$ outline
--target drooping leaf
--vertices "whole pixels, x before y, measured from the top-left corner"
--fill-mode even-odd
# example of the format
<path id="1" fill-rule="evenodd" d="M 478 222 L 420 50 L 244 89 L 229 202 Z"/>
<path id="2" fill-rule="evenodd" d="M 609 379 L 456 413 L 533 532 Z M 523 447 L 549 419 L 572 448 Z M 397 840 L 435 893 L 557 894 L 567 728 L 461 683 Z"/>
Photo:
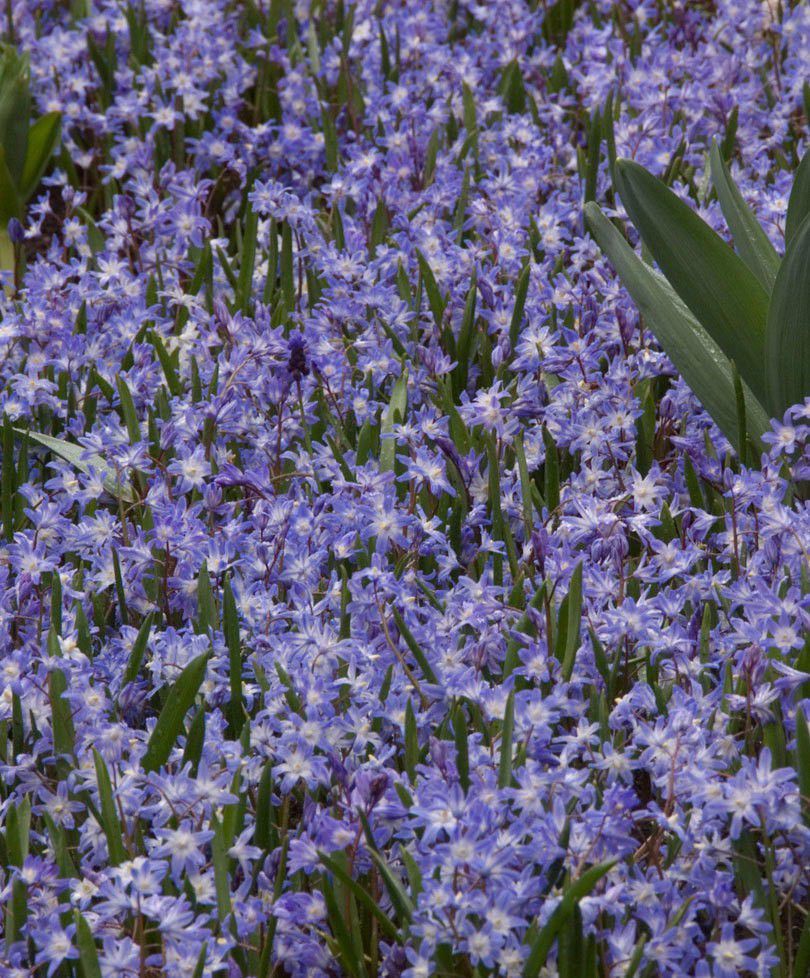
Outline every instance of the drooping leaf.
<path id="1" fill-rule="evenodd" d="M 737 252 L 762 285 L 770 295 L 779 267 L 780 259 L 764 230 L 751 211 L 729 173 L 718 145 L 714 140 L 710 155 L 711 177 L 720 205 L 733 237 Z"/>
<path id="2" fill-rule="evenodd" d="M 773 415 L 781 416 L 788 407 L 801 401 L 810 394 L 810 214 L 790 242 L 777 276 L 768 313 L 766 349 L 768 392 L 768 403 Z"/>
<path id="3" fill-rule="evenodd" d="M 641 261 L 615 226 L 605 216 L 597 205 L 592 202 L 586 205 L 586 217 L 590 230 L 618 273 L 623 283 L 676 368 L 726 436 L 740 451 L 736 400 L 730 362 L 709 334 L 701 326 L 663 278 Z M 761 404 L 744 384 L 748 432 L 758 447 L 763 433 L 770 430 L 767 414 Z"/>
<path id="4" fill-rule="evenodd" d="M 653 175 L 632 161 L 618 160 L 616 166 L 616 181 L 619 194 L 642 239 L 673 289 L 726 356 L 736 360 L 742 377 L 761 402 L 765 397 L 764 353 L 768 298 L 764 288 L 738 255 L 686 204 Z"/>

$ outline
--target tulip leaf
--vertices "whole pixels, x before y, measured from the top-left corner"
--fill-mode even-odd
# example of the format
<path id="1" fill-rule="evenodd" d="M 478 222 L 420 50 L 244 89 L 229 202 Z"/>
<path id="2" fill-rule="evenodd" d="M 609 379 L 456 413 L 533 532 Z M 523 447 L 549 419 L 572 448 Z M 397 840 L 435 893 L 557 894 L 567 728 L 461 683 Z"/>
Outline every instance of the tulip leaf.
<path id="1" fill-rule="evenodd" d="M 764 352 L 768 297 L 764 288 L 738 255 L 686 204 L 653 175 L 632 161 L 618 160 L 616 166 L 616 184 L 624 206 L 650 252 L 671 286 L 701 325 L 727 357 L 735 359 L 742 378 L 761 401 L 765 398 Z"/>
<path id="2" fill-rule="evenodd" d="M 792 239 L 782 262 L 773 291 L 768 315 L 766 353 L 769 407 L 775 415 L 781 416 L 788 407 L 804 400 L 810 393 L 810 214 Z"/>
<path id="3" fill-rule="evenodd" d="M 779 267 L 780 259 L 767 235 L 746 203 L 730 175 L 716 140 L 712 145 L 710 156 L 711 177 L 720 205 L 733 237 L 737 252 L 770 295 Z"/>
<path id="4" fill-rule="evenodd" d="M 740 452 L 737 405 L 731 364 L 718 345 L 701 326 L 664 279 L 639 259 L 617 228 L 605 216 L 596 203 L 590 202 L 585 209 L 588 226 L 602 249 L 615 267 L 623 283 L 676 368 L 723 432 Z M 748 432 L 756 444 L 769 427 L 766 411 L 743 383 Z"/>
<path id="5" fill-rule="evenodd" d="M 786 218 L 785 231 L 785 245 L 789 247 L 807 215 L 810 214 L 810 150 L 804 154 L 796 171 L 789 199 Z"/>

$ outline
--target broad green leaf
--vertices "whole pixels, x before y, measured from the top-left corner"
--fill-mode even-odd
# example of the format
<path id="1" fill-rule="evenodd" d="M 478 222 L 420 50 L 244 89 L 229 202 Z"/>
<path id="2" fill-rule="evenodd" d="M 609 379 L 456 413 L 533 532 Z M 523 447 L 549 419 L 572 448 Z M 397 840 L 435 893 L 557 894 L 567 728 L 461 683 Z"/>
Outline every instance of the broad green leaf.
<path id="1" fill-rule="evenodd" d="M 719 347 L 679 299 L 665 280 L 641 261 L 615 226 L 604 215 L 598 206 L 592 202 L 586 205 L 586 217 L 590 230 L 618 273 L 623 283 L 672 362 L 725 435 L 740 451 L 736 400 L 730 362 Z M 770 429 L 767 413 L 748 388 L 744 385 L 748 431 L 758 448 L 762 434 Z"/>
<path id="2" fill-rule="evenodd" d="M 106 839 L 110 861 L 113 866 L 117 866 L 126 861 L 128 857 L 124 846 L 122 830 L 114 800 L 109 772 L 103 758 L 95 748 L 93 754 L 100 801 L 100 810 L 102 818 L 102 826 Z"/>
<path id="3" fill-rule="evenodd" d="M 629 215 L 663 274 L 703 328 L 727 357 L 736 359 L 741 376 L 761 402 L 765 398 L 764 353 L 768 298 L 766 291 L 740 258 L 687 204 L 682 201 L 659 180 L 636 163 L 620 159 L 616 165 L 617 189 Z"/>
<path id="4" fill-rule="evenodd" d="M 21 218 L 23 209 L 21 200 L 14 180 L 10 172 L 6 159 L 5 149 L 0 145 L 0 230 L 5 235 L 8 222 L 11 218 Z"/>
<path id="5" fill-rule="evenodd" d="M 182 729 L 185 716 L 195 700 L 204 679 L 210 653 L 205 653 L 198 656 L 187 665 L 171 688 L 151 735 L 142 762 L 143 769 L 147 772 L 156 770 L 165 763 Z"/>
<path id="6" fill-rule="evenodd" d="M 714 140 L 710 155 L 711 177 L 723 213 L 733 236 L 737 252 L 762 285 L 768 294 L 772 291 L 781 260 L 764 230 L 746 203 L 729 173 L 716 141 Z"/>
<path id="7" fill-rule="evenodd" d="M 766 356 L 769 406 L 773 414 L 780 417 L 788 407 L 804 400 L 810 393 L 810 216 L 807 216 L 792 240 L 783 259 L 775 284 L 768 314 Z"/>
<path id="8" fill-rule="evenodd" d="M 59 139 L 61 120 L 61 112 L 49 112 L 42 116 L 31 126 L 28 136 L 28 146 L 19 187 L 19 194 L 23 202 L 27 201 L 35 191 L 45 171 Z"/>
<path id="9" fill-rule="evenodd" d="M 55 454 L 84 473 L 89 474 L 92 468 L 102 476 L 105 489 L 113 496 L 127 502 L 133 502 L 134 496 L 131 487 L 126 483 L 122 481 L 100 456 L 94 454 L 83 458 L 86 450 L 80 446 L 57 438 L 30 430 L 15 428 L 15 433 L 21 436 L 27 435 L 30 439 L 47 448 Z"/>
<path id="10" fill-rule="evenodd" d="M 401 375 L 394 386 L 389 404 L 381 425 L 380 458 L 380 472 L 392 471 L 394 469 L 396 446 L 396 440 L 392 435 L 394 424 L 404 421 L 407 405 L 407 369 Z"/>
<path id="11" fill-rule="evenodd" d="M 610 860 L 589 868 L 575 881 L 567 887 L 560 902 L 534 941 L 523 968 L 523 978 L 538 978 L 541 970 L 545 963 L 552 946 L 563 925 L 572 915 L 575 908 L 583 898 L 590 894 L 597 884 L 616 864 L 616 860 Z"/>
<path id="12" fill-rule="evenodd" d="M 788 204 L 785 227 L 785 240 L 788 247 L 799 230 L 805 219 L 810 213 L 810 151 L 806 151 L 795 173 Z"/>
<path id="13" fill-rule="evenodd" d="M 9 171 L 15 185 L 19 185 L 26 157 L 30 121 L 31 103 L 29 57 L 27 53 L 20 53 L 14 45 L 4 43 L 0 48 L 0 139 Z"/>
<path id="14" fill-rule="evenodd" d="M 136 678 L 140 669 L 155 614 L 151 613 L 146 616 L 140 627 L 132 647 L 121 682 L 121 689 Z"/>

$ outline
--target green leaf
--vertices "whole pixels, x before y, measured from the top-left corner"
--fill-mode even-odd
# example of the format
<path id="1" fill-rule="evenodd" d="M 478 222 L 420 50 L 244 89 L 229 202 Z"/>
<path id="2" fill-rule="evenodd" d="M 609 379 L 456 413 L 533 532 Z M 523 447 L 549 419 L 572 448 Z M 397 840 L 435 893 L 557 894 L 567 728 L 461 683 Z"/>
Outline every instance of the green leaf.
<path id="1" fill-rule="evenodd" d="M 426 655 L 401 616 L 397 609 L 392 607 L 392 613 L 398 630 L 414 656 L 425 678 L 432 684 L 438 684 L 438 680 L 427 659 Z"/>
<path id="2" fill-rule="evenodd" d="M 394 908 L 402 924 L 409 924 L 413 914 L 414 906 L 412 901 L 392 872 L 380 853 L 374 840 L 368 820 L 365 814 L 361 812 L 359 816 L 364 829 L 369 854 L 375 863 L 379 871 Z"/>
<path id="3" fill-rule="evenodd" d="M 248 204 L 242 243 L 241 259 L 235 297 L 237 308 L 248 315 L 252 305 L 251 301 L 258 229 L 258 216 Z"/>
<path id="4" fill-rule="evenodd" d="M 518 61 L 514 59 L 504 69 L 499 88 L 500 94 L 509 113 L 516 114 L 521 114 L 526 111 L 527 99 L 526 89 Z"/>
<path id="5" fill-rule="evenodd" d="M 89 474 L 92 468 L 102 476 L 105 489 L 113 496 L 127 502 L 133 502 L 134 496 L 131 487 L 127 484 L 121 482 L 116 474 L 99 455 L 91 454 L 84 461 L 85 449 L 69 442 L 33 431 L 14 427 L 15 433 L 21 436 L 26 436 L 46 448 L 84 473 Z"/>
<path id="6" fill-rule="evenodd" d="M 143 769 L 147 772 L 154 771 L 166 762 L 177 739 L 182 730 L 184 717 L 194 702 L 204 679 L 210 653 L 205 653 L 198 656 L 187 665 L 171 688 L 151 735 L 142 762 Z"/>
<path id="7" fill-rule="evenodd" d="M 456 749 L 456 757 L 457 769 L 460 783 L 465 794 L 468 792 L 470 784 L 469 767 L 469 753 L 467 723 L 467 719 L 463 709 L 459 704 L 454 715 L 454 737 Z"/>
<path id="8" fill-rule="evenodd" d="M 442 296 L 438 284 L 427 260 L 421 252 L 417 250 L 417 257 L 422 279 L 436 326 L 441 329 L 446 304 L 446 300 Z"/>
<path id="9" fill-rule="evenodd" d="M 513 352 L 518 342 L 520 331 L 520 327 L 522 322 L 528 290 L 531 268 L 528 262 L 523 269 L 518 279 L 515 291 L 515 298 L 511 320 L 509 333 L 510 339 L 510 346 Z"/>
<path id="10" fill-rule="evenodd" d="M 115 804 L 110 777 L 105 761 L 94 747 L 93 753 L 100 800 L 101 824 L 106 838 L 110 861 L 113 866 L 117 866 L 126 861 L 128 857 L 124 846 L 122 830 Z"/>
<path id="11" fill-rule="evenodd" d="M 134 445 L 140 441 L 142 436 L 136 411 L 131 393 L 125 380 L 119 375 L 115 378 L 120 399 L 122 415 L 128 432 L 130 443 Z"/>
<path id="12" fill-rule="evenodd" d="M 211 846 L 218 917 L 220 921 L 224 920 L 231 911 L 231 897 L 229 881 L 228 860 L 222 825 L 216 814 L 212 813 L 210 822 L 214 835 L 211 841 Z"/>
<path id="13" fill-rule="evenodd" d="M 389 938 L 401 943 L 401 935 L 399 930 L 391 920 L 384 913 L 368 891 L 349 875 L 336 859 L 323 852 L 319 852 L 320 859 L 326 867 L 367 909 L 377 920 L 381 928 Z"/>
<path id="14" fill-rule="evenodd" d="M 10 173 L 15 185 L 19 185 L 26 155 L 30 121 L 31 102 L 29 56 L 10 44 L 3 44 L 0 48 L 0 140 Z"/>
<path id="15" fill-rule="evenodd" d="M 579 647 L 582 610 L 582 585 L 583 565 L 581 560 L 575 568 L 568 593 L 566 643 L 562 667 L 562 676 L 566 682 L 570 680 L 573 670 L 576 654 Z"/>
<path id="16" fill-rule="evenodd" d="M 806 914 L 799 941 L 794 961 L 794 978 L 808 978 L 810 975 L 810 914 Z"/>
<path id="17" fill-rule="evenodd" d="M 810 729 L 801 709 L 797 709 L 796 718 L 796 749 L 798 784 L 800 794 L 802 798 L 802 806 L 805 812 L 805 818 L 806 824 L 810 825 Z"/>
<path id="18" fill-rule="evenodd" d="M 779 267 L 780 259 L 767 235 L 746 203 L 730 175 L 717 142 L 713 141 L 710 156 L 711 177 L 723 213 L 733 236 L 736 249 L 741 258 L 761 283 L 766 292 L 770 295 Z"/>
<path id="19" fill-rule="evenodd" d="M 788 203 L 785 227 L 785 239 L 788 248 L 810 211 L 810 150 L 804 154 L 796 171 Z"/>
<path id="20" fill-rule="evenodd" d="M 511 690 L 507 699 L 501 737 L 498 784 L 500 788 L 510 787 L 512 779 L 513 749 L 514 719 L 514 690 Z"/>
<path id="21" fill-rule="evenodd" d="M 41 116 L 30 128 L 28 136 L 28 146 L 19 187 L 19 194 L 22 201 L 27 201 L 35 191 L 40 182 L 59 139 L 61 124 L 61 113 L 54 111 Z"/>
<path id="22" fill-rule="evenodd" d="M 84 978 L 102 978 L 102 974 L 96 945 L 88 923 L 79 910 L 74 909 L 74 920 L 76 927 L 76 942 L 79 954 L 79 958 Z"/>
<path id="23" fill-rule="evenodd" d="M 229 578 L 226 574 L 223 586 L 223 631 L 225 642 L 229 652 L 229 675 L 230 691 L 229 718 L 232 731 L 238 737 L 244 723 L 242 681 L 242 660 L 238 613 Z"/>
<path id="24" fill-rule="evenodd" d="M 403 760 L 405 769 L 412 782 L 415 780 L 415 768 L 420 755 L 415 717 L 410 699 L 406 702 L 404 721 L 404 737 L 405 747 Z"/>
<path id="25" fill-rule="evenodd" d="M 615 226 L 604 215 L 598 206 L 592 202 L 586 205 L 586 218 L 591 232 L 614 266 L 625 286 L 660 343 L 682 376 L 726 436 L 740 451 L 736 399 L 730 362 L 723 352 L 676 295 L 665 280 L 640 260 Z M 748 388 L 744 385 L 748 433 L 756 442 L 760 442 L 762 434 L 770 429 L 767 413 Z"/>
<path id="26" fill-rule="evenodd" d="M 121 690 L 136 678 L 140 669 L 154 618 L 154 613 L 149 613 L 141 624 L 131 650 L 121 681 Z"/>
<path id="27" fill-rule="evenodd" d="M 567 887 L 560 902 L 534 941 L 524 966 L 522 978 L 538 978 L 541 970 L 545 963 L 552 946 L 563 925 L 573 914 L 575 908 L 583 898 L 590 894 L 597 884 L 616 864 L 617 860 L 610 860 L 592 867 L 584 872 L 578 879 Z"/>
<path id="28" fill-rule="evenodd" d="M 773 414 L 780 417 L 788 407 L 803 401 L 810 393 L 810 215 L 793 237 L 784 257 L 776 279 L 768 314 L 766 348 L 766 357 L 769 405 Z"/>
<path id="29" fill-rule="evenodd" d="M 8 222 L 11 218 L 22 218 L 23 206 L 15 183 L 7 165 L 5 149 L 0 145 L 0 230 L 5 235 Z"/>
<path id="30" fill-rule="evenodd" d="M 392 435 L 394 424 L 400 423 L 404 420 L 407 407 L 407 369 L 401 375 L 394 386 L 388 408 L 383 419 L 380 431 L 381 436 L 380 445 L 380 472 L 392 471 L 394 468 L 396 448 L 396 440 Z"/>
<path id="31" fill-rule="evenodd" d="M 67 682 L 63 671 L 58 668 L 52 668 L 48 677 L 48 686 L 52 717 L 52 733 L 54 750 L 57 755 L 73 755 L 75 750 L 75 732 L 70 704 L 64 696 L 67 690 Z M 48 647 L 49 655 L 54 659 L 61 655 L 58 637 L 52 625 L 48 634 Z"/>
<path id="32" fill-rule="evenodd" d="M 643 241 L 672 287 L 705 330 L 727 357 L 735 359 L 742 377 L 761 402 L 765 396 L 764 354 L 768 296 L 761 284 L 737 255 L 694 211 L 659 180 L 636 163 L 620 159 L 616 165 L 616 185 L 621 198 Z"/>
<path id="33" fill-rule="evenodd" d="M 198 634 L 207 635 L 210 629 L 217 627 L 217 613 L 207 563 L 204 559 L 198 575 L 197 593 L 198 615 L 195 625 L 195 629 Z"/>

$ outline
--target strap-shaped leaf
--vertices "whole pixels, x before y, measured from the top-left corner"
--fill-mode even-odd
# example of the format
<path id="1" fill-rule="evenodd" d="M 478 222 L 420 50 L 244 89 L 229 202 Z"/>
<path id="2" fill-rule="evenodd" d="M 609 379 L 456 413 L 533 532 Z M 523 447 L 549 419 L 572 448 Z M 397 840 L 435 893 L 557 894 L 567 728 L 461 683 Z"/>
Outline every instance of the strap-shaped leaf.
<path id="1" fill-rule="evenodd" d="M 133 501 L 134 497 L 131 487 L 126 483 L 119 480 L 115 473 L 100 456 L 94 454 L 85 459 L 85 451 L 82 447 L 66 441 L 30 430 L 15 428 L 14 432 L 21 436 L 27 435 L 30 439 L 49 449 L 55 454 L 84 473 L 89 474 L 92 468 L 102 475 L 104 487 L 110 494 L 127 502 Z"/>
<path id="2" fill-rule="evenodd" d="M 15 183 L 9 169 L 4 148 L 0 145 L 0 233 L 5 235 L 8 222 L 11 218 L 20 218 L 22 214 L 22 203 Z"/>
<path id="3" fill-rule="evenodd" d="M 194 702 L 205 675 L 210 653 L 205 653 L 193 659 L 183 670 L 171 689 L 153 730 L 142 763 L 143 769 L 147 772 L 156 770 L 165 763 L 182 729 L 184 717 Z"/>
<path id="4" fill-rule="evenodd" d="M 586 219 L 591 232 L 612 263 L 643 316 L 677 369 L 719 427 L 739 451 L 738 415 L 731 364 L 718 345 L 683 304 L 665 280 L 641 261 L 615 226 L 605 216 L 597 205 L 592 202 L 585 207 Z M 748 431 L 756 445 L 769 426 L 767 414 L 755 396 L 743 383 Z"/>
<path id="5" fill-rule="evenodd" d="M 44 173 L 58 141 L 60 132 L 61 116 L 60 112 L 49 112 L 39 118 L 29 130 L 27 151 L 20 181 L 19 194 L 23 201 L 28 200 L 36 189 Z"/>
<path id="6" fill-rule="evenodd" d="M 396 447 L 396 440 L 392 435 L 394 425 L 401 422 L 404 418 L 407 407 L 407 369 L 401 375 L 394 386 L 389 404 L 381 424 L 380 459 L 380 472 L 390 471 L 394 470 Z"/>
<path id="7" fill-rule="evenodd" d="M 579 903 L 584 897 L 588 896 L 597 884 L 616 864 L 617 860 L 609 860 L 591 867 L 565 889 L 563 897 L 534 941 L 524 966 L 523 973 L 524 978 L 538 978 L 541 969 L 545 963 L 552 946 L 563 925 L 571 917 Z"/>
<path id="8" fill-rule="evenodd" d="M 781 416 L 787 408 L 810 395 L 810 215 L 808 215 L 793 238 L 784 257 L 776 280 L 768 314 L 766 355 L 769 405 L 775 415 Z"/>
<path id="9" fill-rule="evenodd" d="M 804 154 L 796 171 L 790 195 L 786 217 L 785 234 L 786 247 L 789 247 L 803 222 L 810 212 L 810 150 Z"/>
<path id="10" fill-rule="evenodd" d="M 765 396 L 764 343 L 768 298 L 764 288 L 738 255 L 687 205 L 654 176 L 636 163 L 621 159 L 616 166 L 617 189 L 630 217 L 670 285 L 728 358 L 734 358 L 743 379 L 761 401 Z"/>
<path id="11" fill-rule="evenodd" d="M 728 171 L 717 142 L 713 141 L 710 156 L 711 177 L 720 205 L 733 237 L 737 252 L 762 285 L 769 295 L 772 290 L 780 262 L 779 257 L 767 235 L 746 203 Z"/>

